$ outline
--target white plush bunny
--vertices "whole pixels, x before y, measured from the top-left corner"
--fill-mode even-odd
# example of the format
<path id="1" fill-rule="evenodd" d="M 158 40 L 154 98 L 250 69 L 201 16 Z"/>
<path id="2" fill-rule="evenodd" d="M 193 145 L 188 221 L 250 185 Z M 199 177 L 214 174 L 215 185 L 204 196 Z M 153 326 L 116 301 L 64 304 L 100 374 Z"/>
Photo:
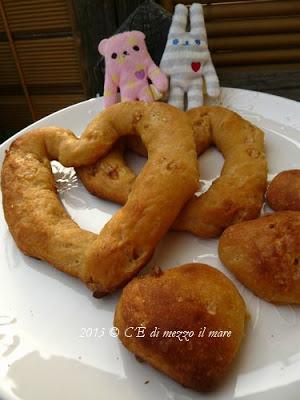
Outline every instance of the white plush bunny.
<path id="1" fill-rule="evenodd" d="M 187 108 L 190 109 L 199 106 L 203 104 L 203 78 L 205 81 L 207 94 L 212 97 L 217 97 L 220 92 L 219 81 L 211 59 L 207 44 L 207 38 L 203 14 L 203 9 L 201 4 L 195 3 L 190 8 L 190 32 L 186 31 L 187 20 L 188 16 L 188 8 L 182 4 L 178 4 L 175 8 L 175 11 L 169 33 L 165 50 L 161 60 L 160 67 L 164 73 L 170 77 L 170 86 L 169 103 L 181 109 L 184 109 L 184 94 L 187 93 Z"/>

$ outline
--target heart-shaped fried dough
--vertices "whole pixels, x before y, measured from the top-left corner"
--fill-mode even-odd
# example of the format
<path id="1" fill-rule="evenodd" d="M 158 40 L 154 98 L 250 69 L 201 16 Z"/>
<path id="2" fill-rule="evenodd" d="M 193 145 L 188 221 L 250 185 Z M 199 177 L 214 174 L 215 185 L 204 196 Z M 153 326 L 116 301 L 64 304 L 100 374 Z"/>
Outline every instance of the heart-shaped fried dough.
<path id="1" fill-rule="evenodd" d="M 294 304 L 300 304 L 300 212 L 294 211 L 284 211 L 264 216 L 256 220 L 244 222 L 227 228 L 222 235 L 219 242 L 219 254 L 220 258 L 224 264 L 237 278 L 242 283 L 257 295 L 265 300 L 273 303 Z"/>
<path id="2" fill-rule="evenodd" d="M 228 370 L 239 348 L 244 335 L 246 315 L 245 303 L 233 283 L 221 272 L 205 264 L 188 264 L 162 272 L 160 271 L 154 274 L 136 278 L 129 283 L 124 289 L 116 309 L 114 324 L 119 330 L 119 337 L 126 348 L 136 355 L 183 385 L 196 390 L 209 390 L 214 388 Z"/>
<path id="3" fill-rule="evenodd" d="M 173 228 L 180 231 L 189 231 L 200 237 L 206 238 L 219 236 L 226 227 L 237 222 L 257 218 L 260 214 L 261 209 L 267 184 L 267 165 L 264 146 L 264 133 L 259 129 L 233 111 L 218 106 L 205 106 L 191 109 L 186 113 L 193 128 L 194 137 L 198 154 L 202 153 L 213 143 L 223 154 L 225 160 L 220 177 L 214 181 L 211 187 L 204 194 L 192 196 L 174 223 Z M 105 157 L 97 161 L 95 165 L 88 167 L 83 167 L 78 170 L 82 182 L 92 194 L 124 204 L 129 194 L 134 186 L 135 174 L 129 169 L 124 160 L 122 146 L 119 146 Z M 133 142 L 134 137 L 130 137 L 129 146 L 139 153 L 146 154 L 139 142 L 139 138 Z"/>
<path id="4" fill-rule="evenodd" d="M 96 296 L 104 295 L 125 284 L 140 270 L 151 257 L 158 242 L 168 229 L 185 203 L 197 188 L 198 182 L 198 174 L 195 145 L 191 127 L 185 114 L 174 107 L 161 103 L 128 102 L 116 104 L 98 115 L 88 126 L 79 139 L 71 132 L 57 127 L 44 128 L 27 133 L 14 141 L 6 155 L 2 170 L 2 188 L 4 212 L 10 231 L 20 249 L 26 254 L 49 262 L 59 269 L 79 278 L 89 286 Z M 149 159 L 138 178 L 125 206 L 115 214 L 98 235 L 82 230 L 67 214 L 58 198 L 51 169 L 50 160 L 57 160 L 66 166 L 79 166 L 92 164 L 107 152 L 119 137 L 131 134 L 139 135 L 147 148 Z"/>

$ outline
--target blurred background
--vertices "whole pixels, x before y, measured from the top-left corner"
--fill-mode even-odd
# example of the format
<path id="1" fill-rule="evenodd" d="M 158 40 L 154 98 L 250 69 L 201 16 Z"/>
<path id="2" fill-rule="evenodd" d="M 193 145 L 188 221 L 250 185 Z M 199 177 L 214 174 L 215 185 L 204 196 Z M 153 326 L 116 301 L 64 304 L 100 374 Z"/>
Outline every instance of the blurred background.
<path id="1" fill-rule="evenodd" d="M 138 29 L 146 33 L 148 49 L 154 60 L 158 63 L 164 47 L 174 7 L 178 3 L 190 4 L 194 1 L 148 0 L 0 0 L 0 142 L 11 135 L 38 119 L 64 107 L 101 94 L 103 89 L 103 63 L 97 51 L 98 41 L 119 31 Z M 300 0 L 241 0 L 237 1 L 207 0 L 202 2 L 204 9 L 210 49 L 222 86 L 238 87 L 272 93 L 296 100 L 300 100 Z"/>

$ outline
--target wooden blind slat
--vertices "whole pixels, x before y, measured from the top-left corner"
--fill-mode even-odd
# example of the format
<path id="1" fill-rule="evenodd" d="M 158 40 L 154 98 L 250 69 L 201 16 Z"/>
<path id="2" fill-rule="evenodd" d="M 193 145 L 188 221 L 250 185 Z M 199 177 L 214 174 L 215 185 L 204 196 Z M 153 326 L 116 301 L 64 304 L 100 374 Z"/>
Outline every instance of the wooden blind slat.
<path id="1" fill-rule="evenodd" d="M 37 32 L 44 31 L 47 29 L 61 29 L 70 28 L 70 25 L 65 23 L 67 22 L 62 18 L 54 18 L 52 21 L 50 18 L 46 21 L 40 20 L 40 19 L 35 21 L 29 18 L 22 21 L 15 21 L 17 22 L 11 24 L 13 33 L 22 32 Z M 1 30 L 3 33 L 3 28 Z"/>
<path id="2" fill-rule="evenodd" d="M 291 61 L 296 62 L 300 62 L 300 48 L 295 49 L 277 50 L 266 51 L 268 50 L 260 51 L 239 52 L 233 53 L 218 53 L 212 55 L 212 59 L 216 66 L 237 65 L 241 65 L 245 64 L 250 65 L 258 64 L 279 63 L 286 63 Z"/>
<path id="3" fill-rule="evenodd" d="M 191 4 L 197 1 L 189 0 L 184 1 L 178 0 L 161 0 L 160 2 L 163 7 L 167 10 L 171 12 L 173 12 L 173 10 L 176 4 L 182 3 L 187 4 Z M 223 3 L 227 1 L 225 0 L 208 0 L 204 1 L 205 0 L 196 2 L 204 4 L 219 3 Z M 250 0 L 248 0 L 239 0 L 242 2 L 246 2 Z M 234 0 L 232 1 L 235 2 Z"/>
<path id="4" fill-rule="evenodd" d="M 33 45 L 37 50 L 37 48 L 41 50 L 45 49 L 47 46 L 56 47 L 54 46 L 59 46 L 62 48 L 73 48 L 74 50 L 74 43 L 73 38 L 69 37 L 57 37 L 55 38 L 47 38 L 28 40 L 19 40 L 15 42 L 17 42 L 19 47 L 23 49 L 29 48 L 30 49 Z"/>
<path id="5" fill-rule="evenodd" d="M 50 70 L 47 71 L 37 71 L 32 73 L 28 73 L 28 71 L 25 71 L 25 75 L 29 84 L 43 84 L 46 80 L 48 84 L 56 84 L 69 82 L 72 83 L 78 83 L 77 74 L 68 72 L 64 72 L 60 70 L 56 70 L 48 71 Z M 59 75 L 59 78 L 57 78 L 57 75 Z"/>
<path id="6" fill-rule="evenodd" d="M 209 5 L 213 5 L 215 3 L 246 3 L 253 2 L 257 3 L 273 1 L 274 0 L 196 0 L 198 1 L 192 0 L 171 0 L 173 4 L 177 4 L 182 3 L 189 5 L 195 3 L 200 3 L 204 5 L 209 4 Z M 298 0 L 294 0 L 296 1 Z"/>
<path id="7" fill-rule="evenodd" d="M 222 37 L 210 38 L 208 41 L 209 49 L 212 51 L 241 50 L 270 49 L 287 48 L 296 47 L 300 47 L 300 33 L 290 33 L 286 34 L 260 35 L 246 36 Z"/>
<path id="8" fill-rule="evenodd" d="M 173 12 L 174 8 L 176 4 L 183 3 L 189 5 L 190 5 L 196 2 L 198 3 L 202 3 L 204 5 L 213 5 L 221 3 L 248 3 L 250 2 L 261 3 L 262 1 L 267 2 L 272 1 L 274 0 L 233 0 L 229 1 L 223 0 L 197 0 L 199 1 L 191 0 L 161 0 L 160 2 L 164 8 L 165 8 L 171 12 Z"/>
<path id="9" fill-rule="evenodd" d="M 39 6 L 41 5 L 46 6 L 49 4 L 49 0 L 3 0 L 3 2 L 6 8 L 11 6 L 11 7 L 15 6 L 16 2 L 18 4 L 30 6 L 30 5 L 35 6 Z M 64 1 L 65 0 L 51 0 L 51 3 L 56 4 L 65 4 Z"/>
<path id="10" fill-rule="evenodd" d="M 237 72 L 247 72 L 251 73 L 260 72 L 264 72 L 267 68 L 269 73 L 276 73 L 280 74 L 284 72 L 287 74 L 295 73 L 295 71 L 300 71 L 300 63 L 288 63 L 276 64 L 271 63 L 271 64 L 248 65 L 236 65 L 220 67 L 218 68 L 218 72 L 228 71 Z M 290 82 L 286 82 L 287 85 Z"/>
<path id="11" fill-rule="evenodd" d="M 236 3 L 222 4 L 212 5 L 204 8 L 204 13 L 206 21 L 218 19 L 227 19 L 242 18 L 257 17 L 255 18 L 264 17 L 283 16 L 300 14 L 300 1 L 290 0 L 283 0 L 279 1 L 275 1 L 261 2 L 258 4 L 257 2 L 241 3 Z"/>
<path id="12" fill-rule="evenodd" d="M 236 20 L 228 21 L 230 20 L 225 20 L 221 22 L 217 21 L 213 22 L 207 22 L 206 26 L 208 36 L 213 37 L 226 36 L 260 34 L 283 33 L 296 32 L 300 32 L 300 17 L 284 17 L 282 18 L 261 19 L 241 20 Z"/>
<path id="13" fill-rule="evenodd" d="M 12 3 L 8 4 L 6 0 L 2 0 L 5 6 L 6 10 L 8 10 L 11 14 L 15 14 L 20 12 L 21 11 L 26 11 L 30 10 L 34 11 L 40 9 L 46 9 L 49 13 L 53 10 L 66 10 L 66 2 L 64 1 L 57 1 L 45 2 L 39 1 L 34 4 L 30 4 L 30 2 L 26 1 L 15 1 Z"/>
<path id="14" fill-rule="evenodd" d="M 40 18 L 46 18 L 42 15 L 40 15 L 41 11 L 43 11 L 45 10 L 38 7 L 31 8 L 25 7 L 22 9 L 18 8 L 20 7 L 15 8 L 15 7 L 10 10 L 7 11 L 9 11 L 9 15 L 10 17 L 19 18 L 29 15 L 33 16 L 34 19 L 38 14 Z M 61 9 L 57 8 L 58 7 L 52 5 L 52 8 L 50 2 L 50 6 L 46 8 L 45 9 L 47 12 L 47 17 L 52 17 L 56 15 L 60 15 L 64 17 L 67 17 L 64 15 L 65 9 L 65 8 Z"/>

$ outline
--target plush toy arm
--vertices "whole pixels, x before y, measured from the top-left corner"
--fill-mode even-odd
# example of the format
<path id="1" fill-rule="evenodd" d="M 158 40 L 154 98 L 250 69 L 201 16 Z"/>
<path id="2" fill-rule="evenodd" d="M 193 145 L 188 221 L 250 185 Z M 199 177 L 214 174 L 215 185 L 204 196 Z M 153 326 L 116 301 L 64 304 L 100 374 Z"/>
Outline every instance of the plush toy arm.
<path id="1" fill-rule="evenodd" d="M 166 92 L 168 88 L 168 80 L 165 74 L 160 70 L 158 66 L 156 66 L 152 61 L 148 69 L 148 75 L 152 82 L 155 87 L 161 92 Z"/>
<path id="2" fill-rule="evenodd" d="M 162 56 L 159 67 L 165 74 L 170 75 L 170 69 L 168 64 L 169 56 L 168 45 L 167 45 Z"/>
<path id="3" fill-rule="evenodd" d="M 220 92 L 220 86 L 218 77 L 216 73 L 215 68 L 212 62 L 210 55 L 209 54 L 209 58 L 205 64 L 204 64 L 202 72 L 203 74 L 203 78 L 205 79 L 206 87 L 207 94 L 212 97 L 216 97 L 219 96 Z"/>
<path id="4" fill-rule="evenodd" d="M 107 73 L 105 74 L 104 93 L 104 107 L 106 108 L 116 103 L 117 101 L 117 86 L 114 82 L 112 78 L 109 73 Z"/>

